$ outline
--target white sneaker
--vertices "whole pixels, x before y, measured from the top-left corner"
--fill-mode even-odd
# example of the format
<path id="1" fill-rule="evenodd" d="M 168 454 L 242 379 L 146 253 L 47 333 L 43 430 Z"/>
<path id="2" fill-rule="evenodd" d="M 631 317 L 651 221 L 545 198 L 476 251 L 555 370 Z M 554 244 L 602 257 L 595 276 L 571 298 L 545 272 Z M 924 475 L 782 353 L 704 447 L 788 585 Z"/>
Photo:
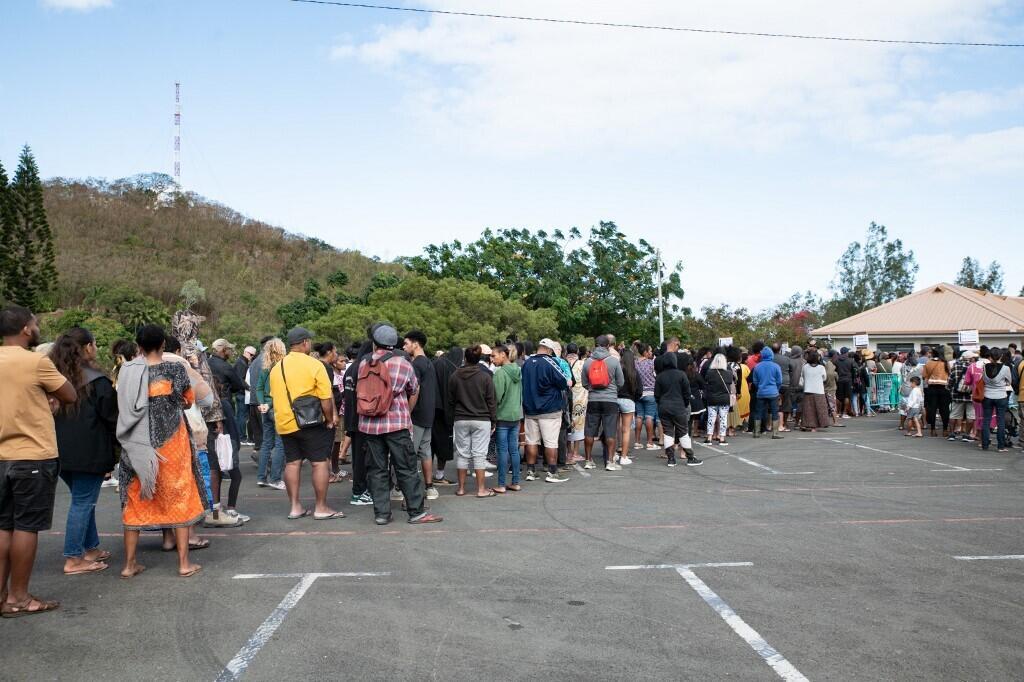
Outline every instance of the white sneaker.
<path id="1" fill-rule="evenodd" d="M 488 461 L 489 462 L 485 462 L 485 470 L 489 471 L 493 471 L 497 469 L 497 465 L 493 464 Z"/>
<path id="2" fill-rule="evenodd" d="M 426 499 L 431 500 L 435 500 L 439 498 L 439 492 L 435 487 L 431 486 L 426 489 Z"/>
<path id="3" fill-rule="evenodd" d="M 400 489 L 396 488 L 391 491 L 390 498 L 393 501 L 400 501 L 404 500 L 404 495 Z"/>
<path id="4" fill-rule="evenodd" d="M 849 415 L 845 414 L 844 414 L 840 417 L 843 419 L 849 419 L 850 417 Z"/>
<path id="5" fill-rule="evenodd" d="M 608 463 L 605 467 L 605 471 L 621 471 L 623 467 L 619 464 L 613 463 Z"/>
<path id="6" fill-rule="evenodd" d="M 223 513 L 230 517 L 238 520 L 242 523 L 246 523 L 250 521 L 250 517 L 246 515 L 238 513 L 237 510 L 233 510 L 229 509 L 224 511 Z"/>
<path id="7" fill-rule="evenodd" d="M 286 484 L 282 481 L 276 481 L 278 482 L 267 483 L 266 486 L 277 490 L 284 491 L 286 490 Z"/>
<path id="8" fill-rule="evenodd" d="M 622 465 L 629 465 L 633 463 L 633 460 L 627 456 L 623 456 L 625 457 L 620 457 L 618 463 Z"/>
<path id="9" fill-rule="evenodd" d="M 583 468 L 586 469 L 595 469 L 597 465 L 591 460 L 589 460 L 584 463 Z"/>
<path id="10" fill-rule="evenodd" d="M 655 444 L 651 444 L 646 446 L 646 449 L 650 451 L 655 451 L 663 449 L 659 445 Z"/>
<path id="11" fill-rule="evenodd" d="M 635 443 L 632 448 L 638 450 L 643 449 L 643 444 L 639 443 Z"/>
<path id="12" fill-rule="evenodd" d="M 485 478 L 490 478 L 494 476 L 494 475 L 493 471 L 487 470 L 485 472 Z"/>
<path id="13" fill-rule="evenodd" d="M 117 488 L 119 485 L 118 481 L 116 478 L 113 478 L 102 481 L 101 488 L 112 488 L 110 487 Z"/>

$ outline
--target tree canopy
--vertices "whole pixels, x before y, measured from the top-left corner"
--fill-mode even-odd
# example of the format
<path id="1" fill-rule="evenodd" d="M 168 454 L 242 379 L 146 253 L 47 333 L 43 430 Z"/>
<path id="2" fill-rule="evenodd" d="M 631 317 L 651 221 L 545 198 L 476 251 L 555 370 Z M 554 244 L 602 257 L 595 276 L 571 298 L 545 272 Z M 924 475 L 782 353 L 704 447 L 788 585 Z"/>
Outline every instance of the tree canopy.
<path id="1" fill-rule="evenodd" d="M 1003 294 L 1005 289 L 1002 268 L 998 262 L 992 261 L 985 270 L 975 258 L 965 257 L 962 262 L 960 270 L 954 282 L 957 285 L 974 289 L 986 291 L 997 294 Z"/>
<path id="2" fill-rule="evenodd" d="M 824 319 L 828 322 L 844 318 L 912 293 L 918 266 L 912 250 L 905 250 L 902 240 L 898 238 L 890 240 L 886 226 L 871 221 L 863 244 L 856 241 L 849 245 L 838 261 L 836 277 L 830 287 L 836 293 L 835 297 L 824 305 Z"/>
<path id="3" fill-rule="evenodd" d="M 467 346 L 476 343 L 492 343 L 516 334 L 522 338 L 538 339 L 558 334 L 556 314 L 550 309 L 530 310 L 520 302 L 507 300 L 496 291 L 484 285 L 454 278 L 430 279 L 423 276 L 410 276 L 390 287 L 372 290 L 366 304 L 346 303 L 334 306 L 323 315 L 303 322 L 317 335 L 347 344 L 366 338 L 366 329 L 375 322 L 385 320 L 396 326 L 400 334 L 416 328 L 426 333 L 431 350 L 445 349 L 453 345 Z"/>
<path id="4" fill-rule="evenodd" d="M 24 146 L 13 179 L 9 185 L 4 172 L 0 168 L 0 252 L 0 297 L 37 311 L 53 310 L 56 301 L 57 275 L 53 238 L 44 204 L 43 187 L 38 167 L 29 147 Z"/>
<path id="5" fill-rule="evenodd" d="M 530 232 L 525 229 L 486 229 L 480 239 L 468 244 L 457 241 L 428 246 L 423 255 L 406 259 L 405 264 L 416 273 L 432 279 L 451 278 L 481 283 L 528 308 L 554 310 L 562 336 L 592 336 L 614 330 L 624 335 L 650 337 L 657 334 L 657 286 L 658 258 L 655 250 L 645 239 L 633 244 L 613 222 L 602 222 L 592 228 L 585 244 L 573 248 L 572 242 L 584 238 L 579 229 Z M 666 272 L 663 290 L 669 315 L 679 310 L 676 302 L 684 296 L 680 278 L 681 264 L 676 264 Z"/>

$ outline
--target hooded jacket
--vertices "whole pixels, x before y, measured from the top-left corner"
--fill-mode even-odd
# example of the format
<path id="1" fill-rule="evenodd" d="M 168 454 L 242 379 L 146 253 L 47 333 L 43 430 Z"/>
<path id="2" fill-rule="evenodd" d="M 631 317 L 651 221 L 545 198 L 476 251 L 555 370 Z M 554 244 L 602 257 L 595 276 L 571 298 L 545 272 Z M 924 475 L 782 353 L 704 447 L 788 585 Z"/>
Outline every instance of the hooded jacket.
<path id="1" fill-rule="evenodd" d="M 705 401 L 708 406 L 716 407 L 729 406 L 730 402 L 731 389 L 730 388 L 735 381 L 735 374 L 727 369 L 724 370 L 708 368 L 706 373 L 705 382 Z"/>
<path id="2" fill-rule="evenodd" d="M 526 416 L 535 416 L 562 412 L 566 404 L 565 395 L 569 382 L 556 360 L 549 355 L 538 354 L 528 357 L 521 368 L 522 374 L 523 407 Z"/>
<path id="3" fill-rule="evenodd" d="M 496 369 L 493 377 L 497 407 L 497 421 L 502 422 L 518 422 L 523 418 L 522 399 L 522 370 L 516 363 L 508 363 Z"/>
<path id="4" fill-rule="evenodd" d="M 795 383 L 791 383 L 791 361 L 790 356 L 783 352 L 776 354 L 772 350 L 773 362 L 781 369 L 782 382 L 781 386 L 786 387 L 795 386 Z M 764 359 L 764 355 L 762 350 L 762 359 Z"/>
<path id="5" fill-rule="evenodd" d="M 678 368 L 678 356 L 674 353 L 670 354 L 666 353 L 655 383 L 655 396 L 660 413 L 675 415 L 685 414 L 689 410 L 691 397 L 691 389 L 686 372 Z"/>
<path id="6" fill-rule="evenodd" d="M 596 347 L 591 356 L 584 364 L 582 375 L 584 386 L 589 392 L 588 402 L 617 402 L 619 390 L 625 383 L 625 378 L 619 360 L 612 356 L 608 348 Z M 606 365 L 610 381 L 608 386 L 602 389 L 593 389 L 589 381 L 589 369 L 595 360 L 604 360 Z"/>
<path id="7" fill-rule="evenodd" d="M 806 363 L 802 349 L 798 346 L 794 346 L 791 350 L 789 355 L 790 359 L 790 371 L 789 384 L 790 388 L 796 391 L 802 390 L 802 380 L 803 368 Z"/>
<path id="8" fill-rule="evenodd" d="M 455 421 L 488 421 L 494 424 L 496 420 L 496 408 L 495 387 L 490 373 L 479 364 L 465 365 L 458 369 L 449 380 L 448 399 Z"/>
<path id="9" fill-rule="evenodd" d="M 110 380 L 100 371 L 86 367 L 83 371 L 88 390 L 84 387 L 78 388 L 84 395 L 76 409 L 62 409 L 54 417 L 61 471 L 80 472 L 101 475 L 112 471 L 116 462 L 115 453 L 115 434 L 117 423 L 117 397 Z"/>
<path id="10" fill-rule="evenodd" d="M 777 398 L 783 385 L 783 377 L 779 365 L 774 362 L 774 352 L 769 348 L 764 348 L 761 352 L 761 360 L 754 369 L 752 376 L 752 382 L 756 387 L 757 399 L 766 399 Z"/>

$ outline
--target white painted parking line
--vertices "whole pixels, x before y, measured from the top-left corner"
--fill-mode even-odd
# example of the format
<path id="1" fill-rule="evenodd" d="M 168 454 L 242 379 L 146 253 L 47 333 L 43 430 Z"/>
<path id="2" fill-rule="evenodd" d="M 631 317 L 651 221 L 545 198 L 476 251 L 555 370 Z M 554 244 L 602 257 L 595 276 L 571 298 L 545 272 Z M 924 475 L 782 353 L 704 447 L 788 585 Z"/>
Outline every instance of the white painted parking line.
<path id="1" fill-rule="evenodd" d="M 784 680 L 791 682 L 807 682 L 807 678 L 801 673 L 757 632 L 751 627 L 718 595 L 701 579 L 694 573 L 693 568 L 704 567 L 719 567 L 752 566 L 752 562 L 724 562 L 720 563 L 647 565 L 631 566 L 608 566 L 605 570 L 674 569 L 721 618 Z"/>
<path id="2" fill-rule="evenodd" d="M 857 443 L 851 443 L 843 440 L 831 438 L 823 438 L 822 440 L 842 445 L 847 445 L 873 452 L 939 466 L 946 467 L 945 469 L 939 469 L 931 470 L 934 472 L 949 472 L 1002 471 L 1002 468 L 969 468 L 935 461 L 876 448 Z"/>
<path id="3" fill-rule="evenodd" d="M 954 556 L 953 558 L 957 560 L 966 561 L 997 560 L 1024 560 L 1024 555 L 994 555 L 990 556 Z"/>
<path id="4" fill-rule="evenodd" d="M 574 470 L 581 475 L 586 478 L 591 477 L 591 474 L 582 467 L 578 462 L 573 465 Z"/>
<path id="5" fill-rule="evenodd" d="M 344 572 L 340 573 L 298 573 L 276 574 L 242 574 L 234 576 L 235 579 L 294 578 L 298 578 L 299 582 L 287 594 L 271 614 L 259 627 L 217 677 L 215 682 L 226 682 L 238 680 L 258 653 L 266 644 L 290 612 L 302 598 L 308 590 L 319 578 L 338 577 L 373 577 L 390 575 L 390 572 Z"/>
<path id="6" fill-rule="evenodd" d="M 779 471 L 767 466 L 713 446 L 698 442 L 696 444 L 711 451 L 734 458 L 746 464 L 753 466 L 762 470 L 767 474 L 778 475 L 807 475 L 816 473 L 811 471 L 793 472 L 785 472 Z"/>

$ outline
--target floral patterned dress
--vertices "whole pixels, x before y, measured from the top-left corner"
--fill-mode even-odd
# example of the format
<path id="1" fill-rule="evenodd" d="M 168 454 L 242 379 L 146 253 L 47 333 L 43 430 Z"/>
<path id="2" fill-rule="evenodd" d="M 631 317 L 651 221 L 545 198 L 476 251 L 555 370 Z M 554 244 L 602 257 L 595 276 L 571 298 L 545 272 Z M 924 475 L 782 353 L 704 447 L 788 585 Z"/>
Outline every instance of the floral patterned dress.
<path id="1" fill-rule="evenodd" d="M 121 460 L 120 485 L 124 527 L 128 530 L 148 530 L 191 526 L 202 520 L 205 513 L 206 491 L 184 412 L 194 403 L 194 395 L 185 368 L 178 363 L 165 362 L 149 366 L 149 426 L 151 442 L 159 457 L 159 467 L 153 499 L 143 500 L 140 496 L 140 483 L 126 458 Z"/>

